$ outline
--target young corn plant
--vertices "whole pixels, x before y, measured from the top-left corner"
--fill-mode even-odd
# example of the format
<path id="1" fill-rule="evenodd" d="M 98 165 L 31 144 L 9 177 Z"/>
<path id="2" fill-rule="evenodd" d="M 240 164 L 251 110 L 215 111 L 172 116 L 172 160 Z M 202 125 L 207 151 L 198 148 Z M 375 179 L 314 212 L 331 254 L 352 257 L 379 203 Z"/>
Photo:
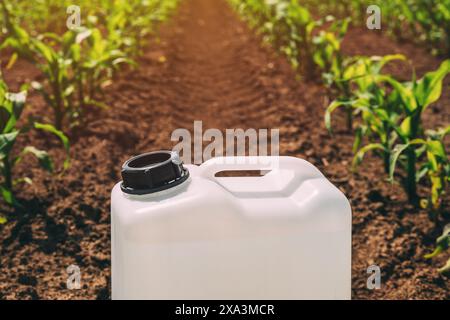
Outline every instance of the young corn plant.
<path id="1" fill-rule="evenodd" d="M 318 27 L 323 25 L 326 19 L 315 20 L 309 11 L 296 0 L 247 0 L 245 1 L 229 0 L 236 9 L 249 23 L 253 27 L 265 35 L 265 40 L 275 47 L 287 57 L 294 68 L 298 69 L 301 76 L 309 80 L 317 78 L 319 74 L 319 69 L 314 60 L 314 54 L 317 49 L 313 39 Z"/>
<path id="2" fill-rule="evenodd" d="M 331 115 L 337 109 L 342 107 L 346 110 L 347 128 L 350 132 L 353 128 L 353 118 L 357 115 L 361 115 L 362 123 L 356 130 L 356 134 L 354 148 L 355 153 L 359 148 L 363 134 L 370 137 L 372 133 L 378 136 L 385 147 L 388 147 L 389 137 L 388 119 L 393 117 L 397 114 L 396 99 L 395 94 L 386 98 L 385 90 L 376 83 L 374 77 L 381 74 L 382 70 L 387 63 L 407 59 L 402 55 L 388 55 L 381 57 L 377 56 L 367 57 L 356 57 L 345 59 L 343 63 L 336 66 L 332 83 L 334 87 L 334 95 L 338 97 L 329 105 L 325 113 L 325 125 L 331 133 Z M 389 165 L 385 165 L 387 174 Z M 389 154 L 383 156 L 389 158 Z"/>
<path id="3" fill-rule="evenodd" d="M 74 91 L 74 85 L 70 78 L 70 70 L 71 61 L 64 56 L 63 52 L 55 50 L 49 45 L 37 38 L 31 37 L 27 31 L 14 23 L 6 5 L 3 3 L 3 16 L 5 21 L 7 32 L 6 39 L 0 48 L 10 47 L 15 51 L 8 65 L 11 66 L 18 56 L 31 62 L 42 72 L 46 79 L 48 85 L 47 88 L 42 84 L 38 83 L 33 83 L 33 87 L 42 94 L 43 97 L 53 110 L 54 116 L 54 124 L 58 131 L 62 129 L 64 119 L 70 107 L 70 99 Z"/>
<path id="4" fill-rule="evenodd" d="M 401 110 L 399 107 L 399 98 L 396 92 L 389 92 L 384 88 L 375 82 L 375 77 L 381 74 L 383 67 L 388 63 L 394 61 L 404 61 L 406 58 L 402 55 L 387 55 L 383 57 L 367 57 L 358 59 L 355 64 L 348 68 L 346 75 L 346 79 L 350 78 L 356 85 L 356 99 L 346 103 L 344 107 L 353 109 L 351 117 L 352 119 L 354 114 L 360 116 L 361 122 L 357 127 L 355 131 L 355 138 L 353 146 L 353 151 L 355 154 L 352 165 L 354 170 L 362 162 L 364 155 L 368 150 L 372 151 L 382 158 L 385 173 L 388 174 L 390 169 L 390 159 L 396 138 L 391 123 L 397 123 L 401 117 Z M 369 144 L 361 147 L 364 137 L 368 140 Z M 330 106 L 330 113 L 334 106 Z M 350 112 L 347 108 L 347 117 Z"/>
<path id="5" fill-rule="evenodd" d="M 441 95 L 444 77 L 450 72 L 450 60 L 445 60 L 436 71 L 426 73 L 423 78 L 416 80 L 414 75 L 412 82 L 400 83 L 392 77 L 383 75 L 376 76 L 377 83 L 384 83 L 388 84 L 397 96 L 402 108 L 403 117 L 401 122 L 397 123 L 392 122 L 390 124 L 399 141 L 395 146 L 391 154 L 389 176 L 390 180 L 394 182 L 394 173 L 398 163 L 400 168 L 406 170 L 406 177 L 404 178 L 403 185 L 411 203 L 418 204 L 417 187 L 417 165 L 419 153 L 418 146 L 420 146 L 419 139 L 423 137 L 422 119 L 422 115 L 429 105 L 437 101 Z"/>
<path id="6" fill-rule="evenodd" d="M 321 70 L 324 83 L 328 90 L 328 96 L 333 97 L 337 97 L 342 101 L 347 101 L 351 99 L 352 95 L 350 85 L 350 81 L 344 78 L 345 70 L 352 63 L 353 59 L 344 57 L 341 51 L 341 43 L 346 33 L 350 19 L 343 19 L 345 20 L 334 21 L 330 27 L 326 30 L 321 30 L 319 34 L 312 39 L 315 46 L 313 57 L 315 63 Z M 347 107 L 347 126 L 350 131 L 352 127 L 352 112 L 351 108 Z M 334 19 L 331 16 L 328 20 Z"/>
<path id="7" fill-rule="evenodd" d="M 348 94 L 349 89 L 343 88 L 342 81 L 347 59 L 344 56 L 341 51 L 341 44 L 346 33 L 350 22 L 349 18 L 347 19 L 335 21 L 333 17 L 329 16 L 327 18 L 327 22 L 333 21 L 330 27 L 325 30 L 321 30 L 319 34 L 313 37 L 313 42 L 315 46 L 315 51 L 313 55 L 314 62 L 318 65 L 322 72 L 322 77 L 326 86 L 332 90 L 332 94 Z"/>
<path id="8" fill-rule="evenodd" d="M 127 56 L 104 37 L 98 29 L 79 28 L 65 32 L 62 36 L 52 33 L 46 33 L 38 37 L 33 37 L 26 31 L 18 25 L 13 23 L 7 7 L 3 6 L 3 10 L 8 33 L 5 41 L 0 48 L 11 47 L 15 52 L 11 59 L 10 66 L 18 56 L 35 64 L 45 77 L 45 83 L 33 82 L 32 87 L 40 93 L 53 111 L 54 117 L 53 122 L 58 131 L 63 129 L 65 120 L 69 118 L 71 126 L 77 125 L 85 106 L 90 105 L 105 107 L 105 105 L 96 99 L 95 95 L 101 92 L 103 87 L 108 83 L 120 64 L 125 63 L 134 63 Z"/>
<path id="9" fill-rule="evenodd" d="M 133 56 L 140 54 L 143 46 L 144 40 L 147 36 L 153 34 L 157 26 L 168 19 L 168 18 L 178 5 L 179 0 L 157 0 L 155 1 L 137 1 L 134 5 L 132 9 L 135 18 L 130 20 L 130 29 L 129 33 L 131 38 L 134 39 L 133 52 L 135 53 Z"/>
<path id="10" fill-rule="evenodd" d="M 264 0 L 247 0 L 243 1 L 239 0 L 229 0 L 231 4 L 240 15 L 249 23 L 250 27 L 257 29 L 261 32 L 266 33 L 270 27 L 269 22 L 273 13 L 270 4 Z"/>
<path id="11" fill-rule="evenodd" d="M 427 43 L 431 46 L 433 54 L 442 54 L 450 57 L 450 0 L 411 0 L 407 1 L 403 0 L 397 0 L 397 10 L 400 16 L 405 17 L 406 25 L 413 31 L 412 35 L 416 37 L 419 41 Z M 402 30 L 397 30 L 396 35 L 400 34 L 404 31 L 404 27 Z"/>
<path id="12" fill-rule="evenodd" d="M 76 102 L 76 106 L 72 115 L 74 119 L 79 118 L 83 119 L 82 113 L 86 106 L 90 105 L 106 108 L 108 107 L 98 99 L 98 95 L 102 93 L 104 88 L 109 85 L 115 73 L 122 64 L 136 65 L 134 61 L 128 57 L 128 55 L 107 38 L 103 36 L 100 30 L 96 28 L 89 29 L 85 28 L 81 28 L 76 32 L 70 31 L 64 35 L 62 43 L 64 50 L 72 63 L 72 70 L 75 89 L 77 97 Z"/>
<path id="13" fill-rule="evenodd" d="M 450 224 L 447 224 L 444 228 L 441 236 L 437 238 L 436 242 L 436 246 L 435 250 L 431 253 L 426 255 L 425 256 L 426 259 L 430 259 L 437 256 L 441 254 L 450 248 Z M 450 259 L 448 259 L 445 265 L 438 269 L 439 272 L 445 274 L 450 274 Z"/>
<path id="14" fill-rule="evenodd" d="M 0 194 L 2 199 L 8 204 L 21 209 L 21 205 L 14 195 L 14 187 L 20 183 L 32 183 L 28 177 L 14 178 L 14 167 L 28 154 L 34 155 L 38 160 L 41 167 L 50 172 L 54 171 L 54 165 L 52 160 L 46 151 L 38 149 L 32 146 L 27 146 L 17 155 L 13 154 L 13 148 L 18 137 L 32 129 L 42 130 L 56 135 L 62 142 L 67 152 L 69 151 L 69 145 L 67 137 L 60 131 L 58 131 L 53 125 L 39 123 L 34 121 L 30 118 L 25 126 L 19 127 L 18 122 L 22 115 L 24 109 L 26 98 L 26 91 L 14 94 L 9 92 L 5 83 L 0 77 L 0 176 L 1 180 L 0 185 Z M 66 169 L 69 163 L 67 159 L 64 165 Z M 4 222 L 6 218 L 2 217 L 0 220 Z"/>
<path id="15" fill-rule="evenodd" d="M 299 4 L 297 1 L 279 1 L 272 4 L 274 13 L 271 17 L 271 19 L 266 25 L 273 43 L 277 47 L 289 58 L 294 67 L 298 68 L 301 75 L 307 79 L 315 79 L 318 73 L 318 68 L 314 61 L 314 57 L 315 47 L 313 41 L 313 31 L 324 23 L 322 20 L 315 20 L 307 9 Z"/>
<path id="16" fill-rule="evenodd" d="M 394 182 L 394 174 L 397 168 L 406 171 L 406 175 L 401 182 L 411 203 L 418 204 L 417 187 L 417 181 L 426 173 L 435 174 L 440 167 L 436 167 L 433 162 L 423 167 L 420 175 L 418 171 L 418 160 L 422 156 L 423 150 L 427 150 L 427 154 L 429 158 L 433 155 L 438 159 L 442 159 L 442 153 L 434 155 L 433 150 L 437 152 L 443 150 L 438 148 L 432 149 L 432 146 L 437 146 L 440 142 L 433 140 L 427 141 L 423 140 L 422 115 L 428 106 L 437 100 L 441 96 L 443 78 L 450 72 L 450 60 L 444 61 L 436 71 L 427 73 L 422 79 L 404 83 L 400 83 L 391 76 L 380 74 L 380 70 L 385 63 L 394 59 L 402 59 L 402 56 L 387 56 L 382 59 L 377 59 L 377 63 L 365 64 L 360 68 L 360 62 L 351 68 L 348 77 L 357 83 L 357 97 L 348 101 L 336 100 L 328 108 L 325 115 L 325 123 L 328 129 L 331 130 L 331 113 L 339 107 L 353 108 L 353 113 L 361 115 L 361 123 L 356 132 L 354 147 L 356 154 L 353 161 L 353 167 L 356 168 L 363 160 L 365 154 L 371 150 L 383 157 L 385 172 L 388 173 L 390 181 Z M 361 147 L 362 140 L 365 136 L 369 143 Z M 441 189 L 434 184 L 436 190 Z M 424 170 L 431 167 L 429 171 Z"/>
<path id="17" fill-rule="evenodd" d="M 450 183 L 450 161 L 445 148 L 445 138 L 450 132 L 450 126 L 437 130 L 429 130 L 426 132 L 428 139 L 415 141 L 419 146 L 422 145 L 427 157 L 428 161 L 423 164 L 419 171 L 417 180 L 420 181 L 421 178 L 427 175 L 431 186 L 431 192 L 427 199 L 423 199 L 421 202 L 421 207 L 429 209 L 433 219 L 436 219 L 442 207 L 442 201 L 445 197 L 448 186 Z"/>
<path id="18" fill-rule="evenodd" d="M 99 25 L 104 26 L 105 31 L 105 35 L 110 45 L 124 52 L 131 57 L 135 57 L 142 53 L 143 44 L 146 37 L 154 33 L 158 24 L 166 20 L 171 13 L 175 10 L 179 0 L 156 0 L 148 1 L 136 0 L 132 1 L 116 0 L 114 1 L 102 1 L 101 6 L 102 10 L 95 10 L 88 19 L 88 28 L 100 28 Z"/>
<path id="19" fill-rule="evenodd" d="M 437 221 L 438 217 L 450 178 L 450 162 L 445 149 L 444 141 L 445 135 L 450 132 L 450 127 L 436 131 L 428 131 L 428 139 L 418 138 L 414 139 L 405 144 L 400 144 L 396 145 L 391 158 L 391 165 L 389 175 L 390 179 L 394 180 L 394 171 L 396 167 L 396 163 L 404 151 L 406 154 L 406 161 L 408 161 L 408 148 L 414 147 L 415 155 L 420 169 L 416 172 L 415 179 L 415 183 L 420 182 L 424 177 L 428 176 L 430 188 L 428 199 L 422 199 L 420 202 L 421 207 L 428 209 L 430 214 L 431 219 Z"/>
<path id="20" fill-rule="evenodd" d="M 433 54 L 445 55 L 450 58 L 450 0 L 391 0 L 387 1 L 381 0 L 323 0 L 319 2 L 312 0 L 301 1 L 307 7 L 323 15 L 332 13 L 338 17 L 352 17 L 352 20 L 360 25 L 365 25 L 368 17 L 366 10 L 370 5 L 376 5 L 381 9 L 382 17 L 383 30 L 387 30 L 396 40 L 403 41 L 412 41 L 417 43 L 429 45 Z"/>

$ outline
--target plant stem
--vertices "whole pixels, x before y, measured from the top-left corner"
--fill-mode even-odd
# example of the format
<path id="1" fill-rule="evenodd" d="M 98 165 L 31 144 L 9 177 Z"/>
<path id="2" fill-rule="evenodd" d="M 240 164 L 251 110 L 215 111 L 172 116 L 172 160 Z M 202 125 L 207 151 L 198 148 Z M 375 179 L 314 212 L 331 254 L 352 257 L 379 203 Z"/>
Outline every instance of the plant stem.
<path id="1" fill-rule="evenodd" d="M 3 159 L 3 171 L 4 183 L 4 187 L 8 190 L 12 190 L 13 185 L 12 180 L 11 163 L 10 165 L 9 157 L 5 157 L 5 159 Z"/>
<path id="2" fill-rule="evenodd" d="M 63 118 L 62 113 L 60 109 L 61 108 L 54 108 L 55 123 L 55 127 L 56 129 L 61 130 L 62 128 L 62 122 Z"/>
<path id="3" fill-rule="evenodd" d="M 346 107 L 346 111 L 347 127 L 348 131 L 351 132 L 353 127 L 353 119 L 352 108 L 350 107 Z"/>
<path id="4" fill-rule="evenodd" d="M 406 192 L 410 203 L 416 206 L 419 204 L 418 201 L 416 179 L 416 165 L 417 159 L 414 145 L 410 145 L 407 150 L 407 169 Z M 412 116 L 410 134 L 409 141 L 417 138 L 419 131 L 419 127 L 421 118 L 421 114 L 420 109 Z"/>
<path id="5" fill-rule="evenodd" d="M 56 129 L 60 130 L 62 129 L 63 115 L 64 117 L 63 110 L 64 108 L 62 99 L 60 89 L 59 83 L 55 82 L 52 83 L 52 84 L 54 96 L 55 98 L 54 112 L 55 120 L 55 125 Z"/>
<path id="6" fill-rule="evenodd" d="M 407 157 L 407 171 L 406 190 L 408 197 L 409 202 L 414 205 L 418 204 L 417 190 L 416 181 L 416 156 L 414 148 L 412 146 L 408 148 Z"/>
<path id="7" fill-rule="evenodd" d="M 383 152 L 383 157 L 384 169 L 386 174 L 389 174 L 390 158 L 391 155 L 390 152 L 386 151 Z M 386 150 L 388 150 L 387 148 Z"/>

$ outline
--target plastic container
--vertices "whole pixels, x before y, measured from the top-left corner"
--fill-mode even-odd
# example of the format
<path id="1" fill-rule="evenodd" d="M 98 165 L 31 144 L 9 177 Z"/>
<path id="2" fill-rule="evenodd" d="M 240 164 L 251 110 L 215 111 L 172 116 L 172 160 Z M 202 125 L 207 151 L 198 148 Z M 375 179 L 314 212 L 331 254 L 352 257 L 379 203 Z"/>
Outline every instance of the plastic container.
<path id="1" fill-rule="evenodd" d="M 250 157 L 214 158 L 199 166 L 189 165 L 183 166 L 177 154 L 169 151 L 141 155 L 126 162 L 122 170 L 123 182 L 117 184 L 112 191 L 111 209 L 112 221 L 112 299 L 349 299 L 351 292 L 351 209 L 346 197 L 311 164 L 301 159 L 290 157 Z M 249 176 L 217 177 L 216 173 L 230 170 L 235 172 L 245 170 L 262 170 L 268 173 L 260 177 Z"/>

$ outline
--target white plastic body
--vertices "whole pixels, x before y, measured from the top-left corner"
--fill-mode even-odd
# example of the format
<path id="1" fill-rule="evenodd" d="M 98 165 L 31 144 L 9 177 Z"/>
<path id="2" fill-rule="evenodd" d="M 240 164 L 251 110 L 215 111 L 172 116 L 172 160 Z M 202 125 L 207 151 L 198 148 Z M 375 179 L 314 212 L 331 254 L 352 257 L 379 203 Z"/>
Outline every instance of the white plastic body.
<path id="1" fill-rule="evenodd" d="M 112 226 L 112 299 L 351 299 L 351 208 L 346 197 L 311 164 L 301 159 L 290 157 L 237 157 L 233 158 L 214 158 L 199 166 L 186 165 L 190 172 L 189 180 L 174 188 L 157 193 L 143 196 L 132 196 L 122 193 L 119 183 L 113 188 L 111 204 Z M 227 170 L 272 170 L 263 177 L 215 177 L 215 173 Z"/>

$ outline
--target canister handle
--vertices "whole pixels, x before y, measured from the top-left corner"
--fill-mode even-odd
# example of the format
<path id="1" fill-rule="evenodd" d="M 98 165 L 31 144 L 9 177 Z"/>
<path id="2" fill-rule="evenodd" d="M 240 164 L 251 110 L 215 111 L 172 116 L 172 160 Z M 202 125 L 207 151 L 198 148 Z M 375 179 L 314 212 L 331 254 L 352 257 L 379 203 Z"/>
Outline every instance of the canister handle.
<path id="1" fill-rule="evenodd" d="M 201 170 L 201 175 L 206 178 L 213 180 L 215 179 L 215 174 L 222 171 L 271 171 L 279 168 L 280 162 L 283 157 L 265 156 L 260 157 L 252 156 L 245 157 L 241 156 L 239 157 L 219 157 L 213 158 L 207 161 L 200 166 Z"/>
<path id="2" fill-rule="evenodd" d="M 219 157 L 213 158 L 207 161 L 200 166 L 200 174 L 205 178 L 212 180 L 216 180 L 215 174 L 222 171 L 251 171 L 256 170 L 267 171 L 288 170 L 293 172 L 302 178 L 302 180 L 317 178 L 322 178 L 323 174 L 314 166 L 305 160 L 293 157 L 281 156 L 255 156 L 241 157 Z"/>

